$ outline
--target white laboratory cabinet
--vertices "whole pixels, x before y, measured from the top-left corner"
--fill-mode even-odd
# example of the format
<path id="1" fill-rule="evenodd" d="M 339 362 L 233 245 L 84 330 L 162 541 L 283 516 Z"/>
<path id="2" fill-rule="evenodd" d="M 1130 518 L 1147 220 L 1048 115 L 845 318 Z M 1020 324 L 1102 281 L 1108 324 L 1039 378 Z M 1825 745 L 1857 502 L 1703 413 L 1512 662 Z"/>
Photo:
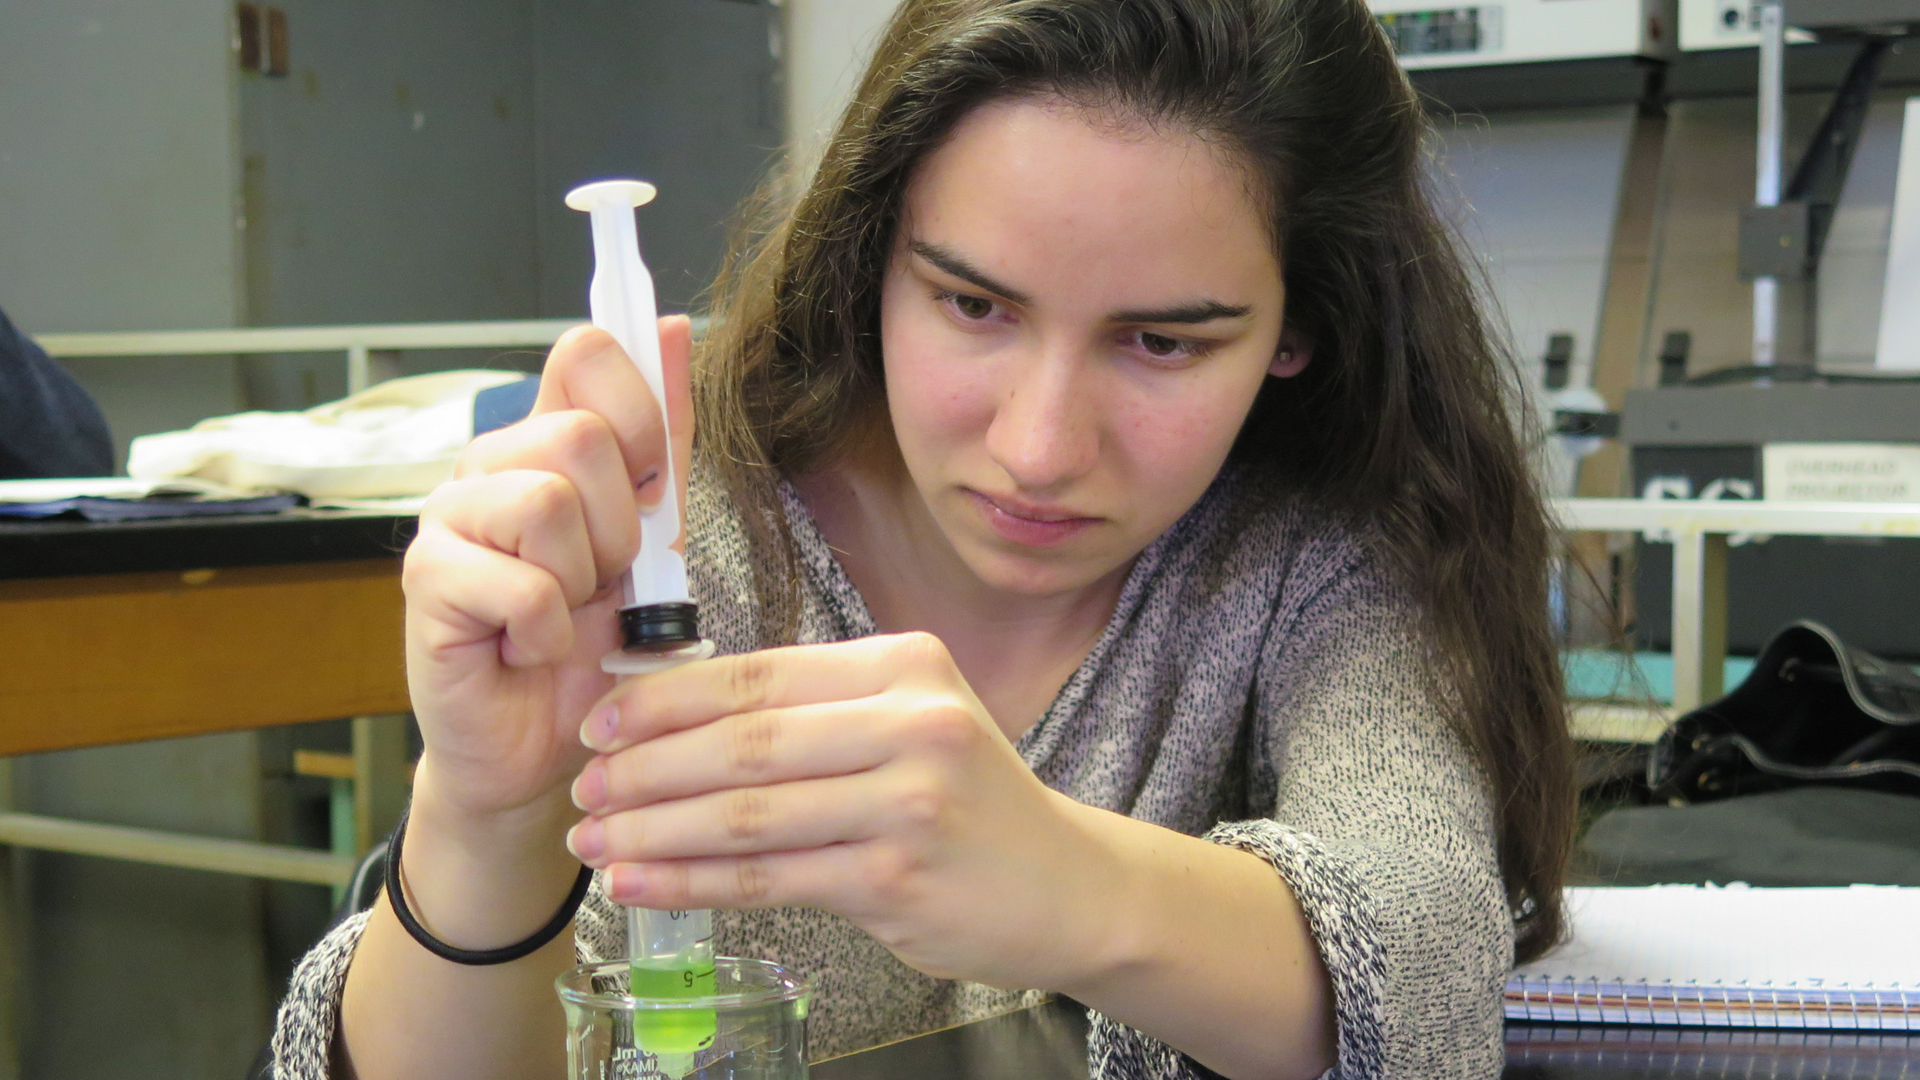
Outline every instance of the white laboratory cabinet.
<path id="1" fill-rule="evenodd" d="M 1504 0 L 1467 6 L 1440 6 L 1429 0 L 1370 0 L 1370 7 L 1393 42 L 1404 67 L 1416 69 L 1616 57 L 1670 57 L 1677 48 L 1677 13 L 1675 0 Z"/>
<path id="2" fill-rule="evenodd" d="M 1682 51 L 1690 52 L 1743 47 L 1752 48 L 1760 44 L 1757 5 L 1753 0 L 1679 0 L 1679 45 Z M 1813 40 L 1811 34 L 1789 28 L 1787 40 L 1791 43 L 1801 43 Z"/>

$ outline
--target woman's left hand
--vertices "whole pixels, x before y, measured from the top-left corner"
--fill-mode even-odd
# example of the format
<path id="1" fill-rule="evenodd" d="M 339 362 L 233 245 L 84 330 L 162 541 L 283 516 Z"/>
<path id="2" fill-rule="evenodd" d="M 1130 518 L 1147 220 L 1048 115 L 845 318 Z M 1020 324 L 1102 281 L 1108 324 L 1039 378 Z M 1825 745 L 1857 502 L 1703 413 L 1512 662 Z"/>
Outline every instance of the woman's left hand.
<path id="1" fill-rule="evenodd" d="M 1100 912 L 1122 908 L 1124 861 L 1101 840 L 1100 814 L 1046 787 L 1024 763 L 971 690 L 937 637 L 913 633 L 727 656 L 625 681 L 597 706 L 582 727 L 582 740 L 599 753 L 574 784 L 575 801 L 590 814 L 569 836 L 569 845 L 587 865 L 607 869 L 610 894 L 619 903 L 662 909 L 813 906 L 845 916 L 921 972 L 1002 986 L 1063 988 L 1108 954 L 1113 928 L 1101 925 Z"/>

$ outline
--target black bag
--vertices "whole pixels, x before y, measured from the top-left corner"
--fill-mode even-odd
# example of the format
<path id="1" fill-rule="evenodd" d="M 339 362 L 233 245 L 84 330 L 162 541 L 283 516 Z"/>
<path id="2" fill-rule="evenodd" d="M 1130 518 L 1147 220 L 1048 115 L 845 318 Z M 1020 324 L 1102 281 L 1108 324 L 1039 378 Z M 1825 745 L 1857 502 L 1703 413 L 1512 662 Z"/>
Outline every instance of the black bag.
<path id="1" fill-rule="evenodd" d="M 1649 758 L 1648 783 L 1656 799 L 1704 802 L 1810 784 L 1851 787 L 1920 796 L 1920 675 L 1843 643 L 1828 627 L 1802 620 L 1783 629 L 1767 643 L 1748 678 L 1732 692 L 1677 719 L 1660 737 Z"/>

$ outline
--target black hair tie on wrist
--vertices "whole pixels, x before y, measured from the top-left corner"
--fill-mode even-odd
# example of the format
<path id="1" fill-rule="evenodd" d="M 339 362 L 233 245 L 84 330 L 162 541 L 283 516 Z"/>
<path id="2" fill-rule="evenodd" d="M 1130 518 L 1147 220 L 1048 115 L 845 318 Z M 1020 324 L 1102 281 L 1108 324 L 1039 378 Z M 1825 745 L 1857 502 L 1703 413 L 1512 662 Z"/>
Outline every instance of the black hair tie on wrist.
<path id="1" fill-rule="evenodd" d="M 400 923 L 417 942 L 433 954 L 451 962 L 471 966 L 483 966 L 507 963 L 527 956 L 548 944 L 570 923 L 584 899 L 592 879 L 593 869 L 583 865 L 571 891 L 551 920 L 530 936 L 519 942 L 496 949 L 474 950 L 455 947 L 436 938 L 421 925 L 408 906 L 400 872 L 403 839 L 411 807 L 403 811 L 390 838 L 385 860 L 385 881 L 392 908 Z"/>

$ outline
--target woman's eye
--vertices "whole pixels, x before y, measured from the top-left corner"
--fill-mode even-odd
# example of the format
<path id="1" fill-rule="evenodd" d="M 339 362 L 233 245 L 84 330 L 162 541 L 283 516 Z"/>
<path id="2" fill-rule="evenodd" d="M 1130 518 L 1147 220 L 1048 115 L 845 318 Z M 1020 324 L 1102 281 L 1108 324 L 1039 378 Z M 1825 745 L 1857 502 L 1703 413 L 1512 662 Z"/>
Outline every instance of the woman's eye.
<path id="1" fill-rule="evenodd" d="M 1180 350 L 1183 343 L 1173 338 L 1148 332 L 1143 332 L 1140 339 L 1143 346 L 1148 352 L 1156 356 L 1168 356 L 1173 355 Z"/>
<path id="2" fill-rule="evenodd" d="M 986 298 L 948 291 L 944 291 L 936 294 L 936 300 L 949 305 L 963 318 L 974 321 L 983 320 L 993 313 L 996 304 Z"/>
<path id="3" fill-rule="evenodd" d="M 1207 343 L 1187 340 L 1149 331 L 1138 331 L 1131 335 L 1134 344 L 1154 360 L 1173 361 L 1193 361 L 1206 354 L 1213 347 Z"/>

